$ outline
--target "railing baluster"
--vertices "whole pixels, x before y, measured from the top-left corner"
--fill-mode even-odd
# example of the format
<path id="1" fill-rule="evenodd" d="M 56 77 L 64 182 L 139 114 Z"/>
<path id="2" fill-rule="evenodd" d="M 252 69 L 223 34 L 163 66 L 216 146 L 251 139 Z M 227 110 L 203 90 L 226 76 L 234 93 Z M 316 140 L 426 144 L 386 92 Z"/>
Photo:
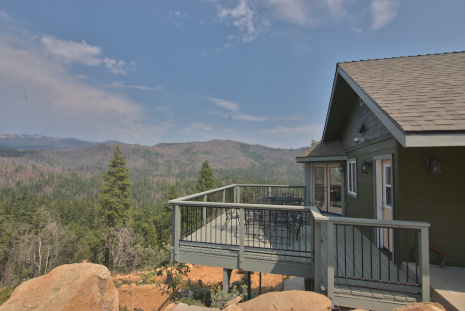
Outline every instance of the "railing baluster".
<path id="1" fill-rule="evenodd" d="M 360 232 L 361 250 L 361 262 L 362 266 L 361 273 L 361 277 L 364 278 L 364 248 L 363 231 L 364 227 L 362 226 L 360 226 Z"/>
<path id="2" fill-rule="evenodd" d="M 422 301 L 426 302 L 430 301 L 430 283 L 429 260 L 429 245 L 428 228 L 421 228 L 420 231 L 419 241 L 416 242 L 419 244 L 419 254 L 420 260 L 419 260 L 421 276 L 422 281 L 421 282 L 421 297 Z"/>
<path id="3" fill-rule="evenodd" d="M 244 231 L 245 220 L 245 216 L 244 212 L 245 212 L 244 208 L 241 207 L 240 210 L 239 227 L 240 225 L 240 239 L 239 258 L 239 268 L 242 269 L 244 268 L 244 258 L 245 252 L 244 243 L 245 229 Z"/>
<path id="4" fill-rule="evenodd" d="M 335 243 L 334 234 L 334 224 L 331 222 L 327 222 L 327 235 L 326 233 L 327 239 L 327 273 L 328 281 L 327 279 L 328 286 L 327 291 L 327 295 L 329 299 L 332 299 L 334 294 L 334 241 Z"/>
<path id="5" fill-rule="evenodd" d="M 355 229 L 353 225 L 352 228 L 352 254 L 353 270 L 353 275 L 354 279 L 356 277 L 355 272 L 356 271 L 355 268 Z"/>

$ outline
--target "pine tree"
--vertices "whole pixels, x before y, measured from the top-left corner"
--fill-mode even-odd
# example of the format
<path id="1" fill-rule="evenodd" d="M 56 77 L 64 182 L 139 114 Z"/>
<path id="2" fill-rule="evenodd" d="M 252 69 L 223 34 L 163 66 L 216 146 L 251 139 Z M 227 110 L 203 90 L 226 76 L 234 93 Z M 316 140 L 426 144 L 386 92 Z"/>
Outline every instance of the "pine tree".
<path id="1" fill-rule="evenodd" d="M 129 217 L 129 209 L 131 201 L 129 195 L 131 182 L 129 178 L 130 173 L 128 168 L 126 166 L 125 156 L 122 156 L 118 146 L 114 149 L 114 154 L 108 165 L 108 170 L 105 170 L 103 176 L 104 184 L 99 194 L 100 214 L 103 220 L 103 227 L 106 231 L 105 256 L 105 266 L 109 267 L 110 263 L 110 254 L 109 243 L 111 240 L 111 235 L 112 229 L 125 224 Z"/>
<path id="2" fill-rule="evenodd" d="M 199 172 L 199 177 L 197 181 L 196 190 L 198 192 L 203 192 L 208 190 L 215 189 L 217 186 L 213 172 L 210 167 L 207 160 L 202 165 L 201 169 Z"/>

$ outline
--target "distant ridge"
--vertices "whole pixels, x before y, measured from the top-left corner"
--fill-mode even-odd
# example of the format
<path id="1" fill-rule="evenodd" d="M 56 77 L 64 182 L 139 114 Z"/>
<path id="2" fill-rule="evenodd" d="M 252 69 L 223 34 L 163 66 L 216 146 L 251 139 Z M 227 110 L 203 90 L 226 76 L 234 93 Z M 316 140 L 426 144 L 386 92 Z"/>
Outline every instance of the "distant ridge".
<path id="1" fill-rule="evenodd" d="M 126 145 L 126 144 L 113 140 L 109 140 L 104 142 L 94 142 L 81 140 L 73 138 L 56 138 L 39 135 L 26 135 L 16 134 L 12 135 L 6 134 L 0 134 L 0 146 L 21 150 L 45 150 L 68 149 L 84 148 L 99 145 L 119 144 Z"/>

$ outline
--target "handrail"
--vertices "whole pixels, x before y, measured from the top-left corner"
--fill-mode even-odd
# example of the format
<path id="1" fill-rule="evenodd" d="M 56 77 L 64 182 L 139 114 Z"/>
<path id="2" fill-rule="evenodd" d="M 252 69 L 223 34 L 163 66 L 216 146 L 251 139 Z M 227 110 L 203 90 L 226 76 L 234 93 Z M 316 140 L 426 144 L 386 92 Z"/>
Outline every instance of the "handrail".
<path id="1" fill-rule="evenodd" d="M 233 185 L 223 186 L 225 187 L 218 188 L 211 190 L 206 191 L 199 193 L 194 194 L 179 198 L 167 201 L 169 202 L 167 203 L 174 204 L 188 200 L 204 196 L 210 194 L 225 190 L 231 188 L 233 188 L 239 185 L 234 184 Z"/>
<path id="2" fill-rule="evenodd" d="M 242 203 L 232 203 L 210 202 L 188 201 L 172 202 L 178 204 L 176 205 L 189 206 L 205 207 L 234 208 L 259 209 L 274 210 L 282 210 L 284 209 L 290 211 L 310 211 L 310 206 L 281 205 L 260 204 Z"/>
<path id="3" fill-rule="evenodd" d="M 303 188 L 306 186 L 302 186 L 280 185 L 273 185 L 257 184 L 259 185 L 251 184 L 234 184 L 226 186 L 206 191 L 190 195 L 168 201 L 168 203 L 173 204 L 174 204 L 188 200 L 189 200 L 211 194 L 228 189 L 233 188 L 237 186 L 242 187 L 265 187 L 280 188 L 284 187 L 293 188 Z"/>

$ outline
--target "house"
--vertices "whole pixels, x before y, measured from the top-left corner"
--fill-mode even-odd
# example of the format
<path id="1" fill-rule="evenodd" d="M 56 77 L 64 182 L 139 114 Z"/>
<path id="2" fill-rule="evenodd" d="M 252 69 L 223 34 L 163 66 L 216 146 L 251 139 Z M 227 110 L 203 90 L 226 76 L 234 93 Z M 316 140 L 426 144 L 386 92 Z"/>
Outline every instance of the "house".
<path id="1" fill-rule="evenodd" d="M 337 64 L 335 77 L 322 140 L 298 156 L 296 160 L 304 165 L 304 186 L 235 184 L 171 200 L 173 207 L 172 261 L 213 266 L 223 268 L 223 290 L 227 292 L 232 269 L 304 277 L 308 286 L 328 296 L 335 306 L 383 310 L 391 310 L 413 301 L 430 301 L 430 249 L 432 263 L 445 263 L 448 273 L 456 273 L 450 267 L 465 267 L 465 204 L 460 197 L 465 190 L 465 98 L 465 52 L 362 61 Z M 444 302 L 450 302 L 443 294 Z"/>
<path id="2" fill-rule="evenodd" d="M 447 258 L 446 265 L 465 267 L 465 180 L 465 52 L 450 53 L 337 63 L 331 98 L 321 142 L 298 156 L 296 161 L 304 164 L 307 195 L 325 211 L 351 217 L 391 220 L 423 221 L 431 224 L 429 235 L 431 244 L 444 253 Z M 386 235 L 379 245 L 391 253 L 395 239 L 392 235 L 388 246 Z M 445 259 L 439 252 L 431 252 L 431 263 L 440 263 Z"/>

